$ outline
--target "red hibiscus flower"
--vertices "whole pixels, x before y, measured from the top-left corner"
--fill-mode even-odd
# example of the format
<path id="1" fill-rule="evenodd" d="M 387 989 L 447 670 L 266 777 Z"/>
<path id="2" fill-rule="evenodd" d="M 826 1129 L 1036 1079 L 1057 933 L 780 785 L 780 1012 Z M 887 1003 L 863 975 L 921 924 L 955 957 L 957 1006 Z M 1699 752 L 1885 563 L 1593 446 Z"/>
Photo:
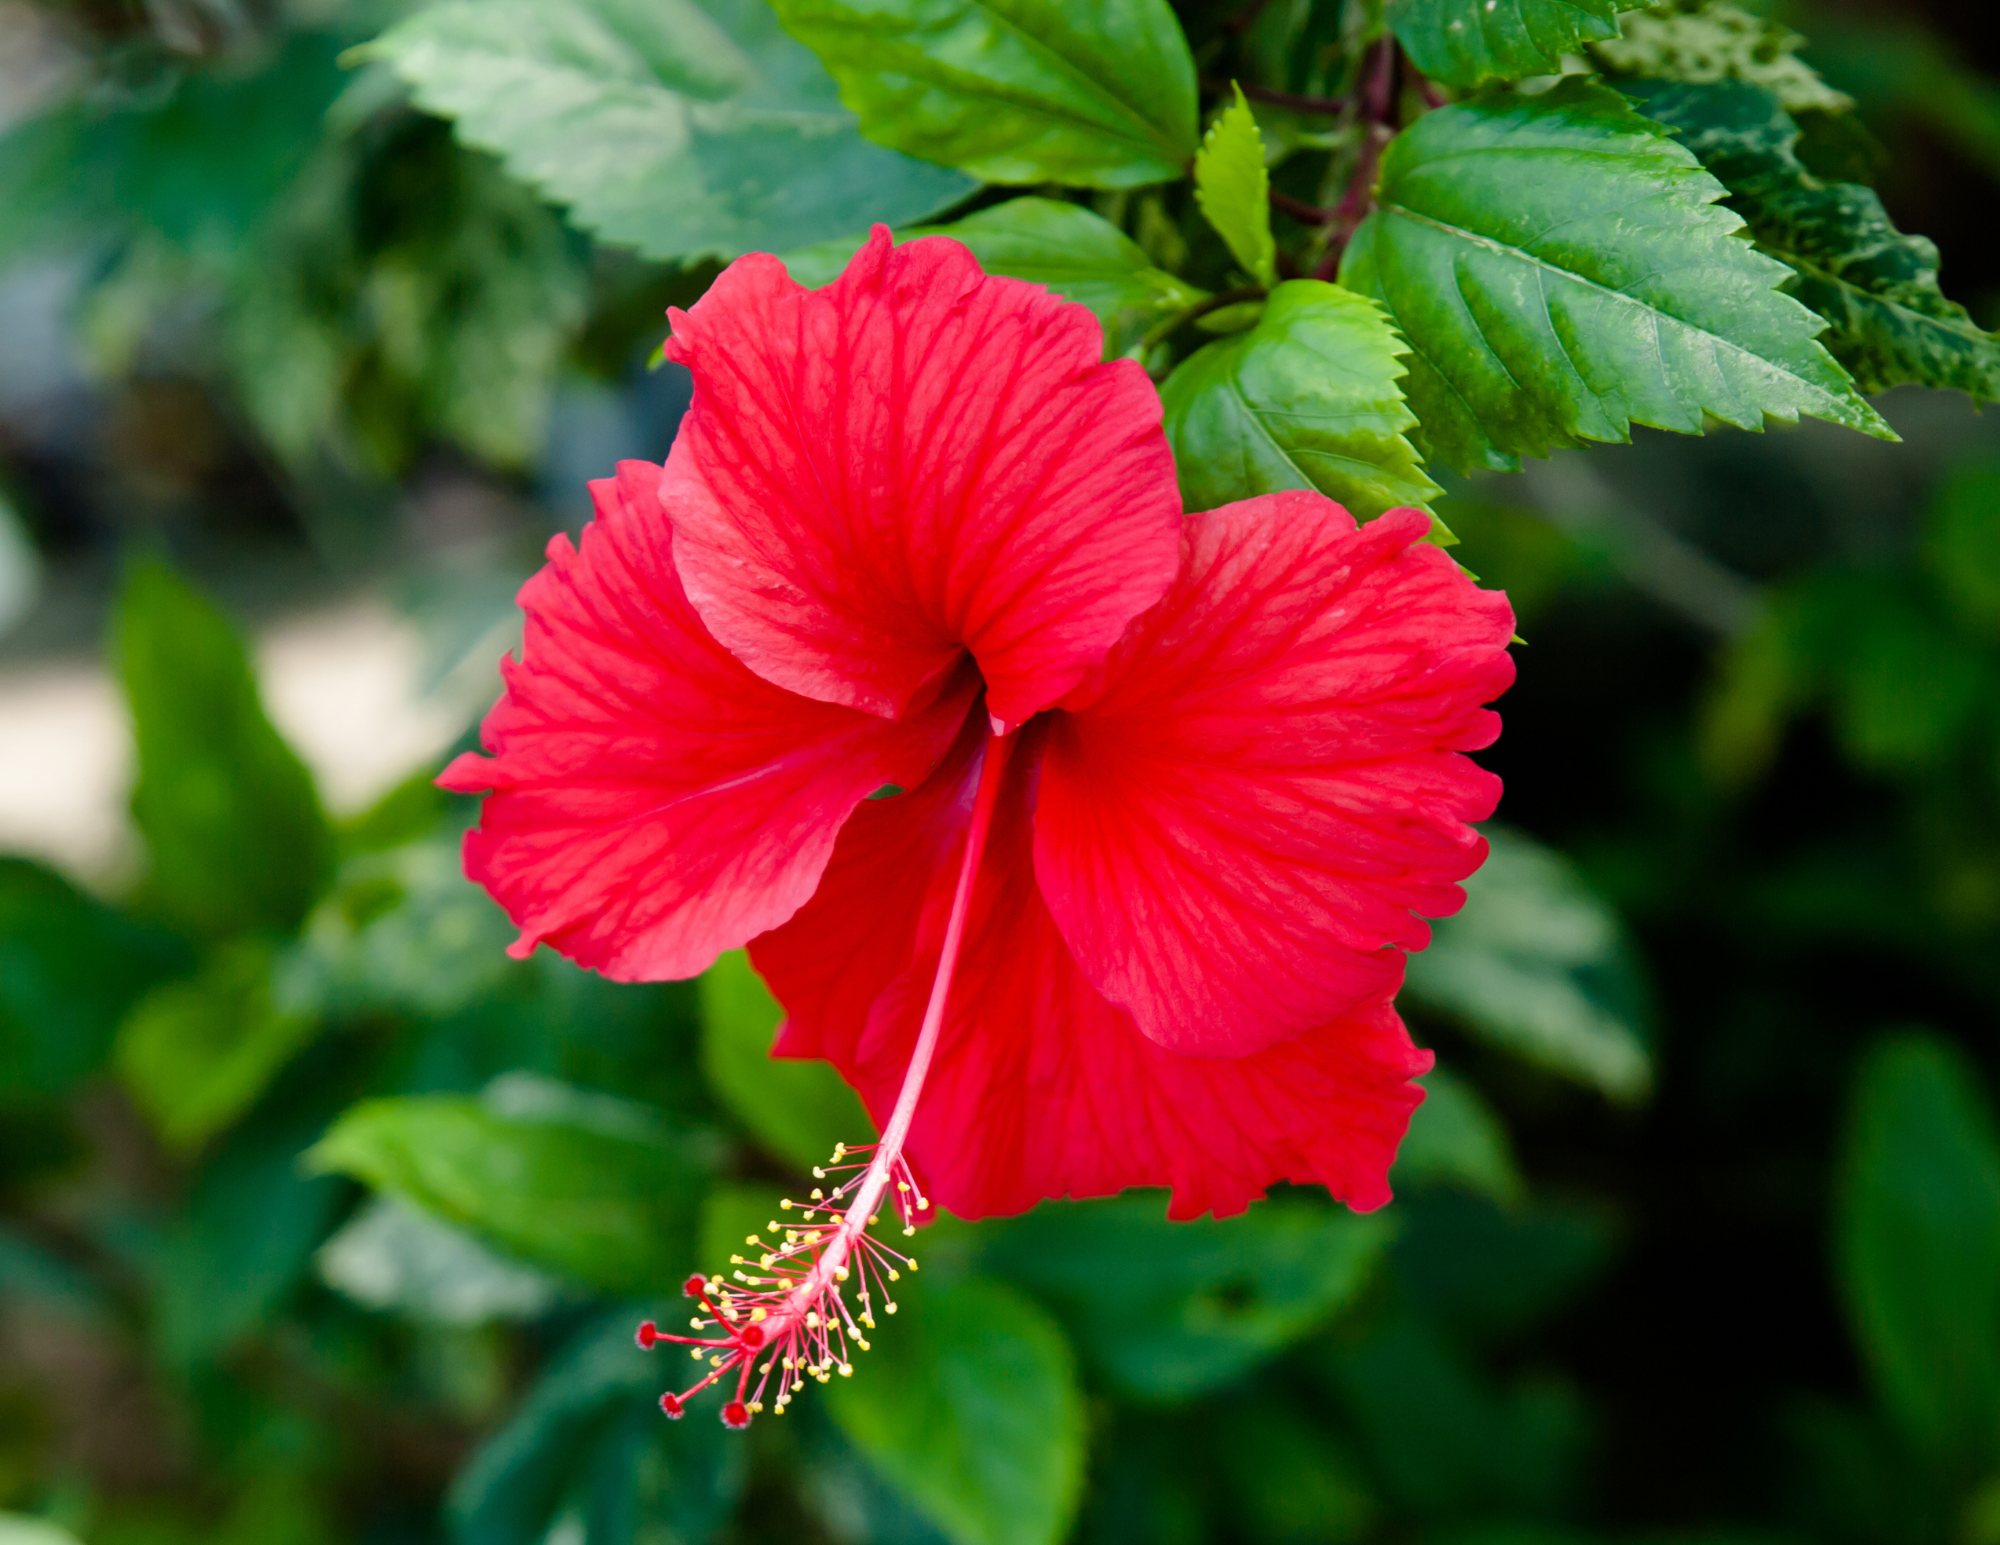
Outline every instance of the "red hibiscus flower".
<path id="1" fill-rule="evenodd" d="M 864 1232 L 884 1200 L 975 1217 L 1145 1184 L 1172 1187 L 1172 1216 L 1237 1213 L 1277 1180 L 1319 1183 L 1359 1210 L 1379 1206 L 1430 1055 L 1413 1046 L 1390 1002 L 1431 917 L 1453 912 L 1486 844 L 1468 825 L 1492 813 L 1499 782 L 1464 756 L 1498 734 L 1488 703 L 1511 683 L 1511 610 L 1427 542 L 1421 512 L 1394 510 L 1364 526 L 1317 493 L 1279 493 L 1184 517 L 1154 387 L 1134 362 L 1103 363 L 1095 319 L 1033 285 L 983 274 L 962 246 L 939 237 L 895 247 L 879 228 L 837 283 L 807 292 L 765 255 L 738 260 L 674 327 L 668 353 L 693 371 L 694 399 L 665 467 L 630 462 L 593 488 L 598 517 L 576 548 L 559 536 L 522 594 L 528 633 L 482 734 L 493 758 L 461 757 L 441 781 L 489 795 L 465 862 L 521 927 L 520 954 L 543 942 L 616 979 L 685 977 L 744 942 L 788 1014 L 777 1054 L 829 1058 L 860 1092 L 883 1131 L 879 1144 L 842 1155 L 833 1197 L 817 1197 L 738 1288 L 691 1278 L 716 1327 L 717 1369 L 740 1373 L 724 1419 L 748 1421 L 752 1362 L 778 1367 L 780 1408 L 797 1380 L 841 1366 L 902 1258 Z M 859 1270 L 856 1310 L 838 1288 Z"/>

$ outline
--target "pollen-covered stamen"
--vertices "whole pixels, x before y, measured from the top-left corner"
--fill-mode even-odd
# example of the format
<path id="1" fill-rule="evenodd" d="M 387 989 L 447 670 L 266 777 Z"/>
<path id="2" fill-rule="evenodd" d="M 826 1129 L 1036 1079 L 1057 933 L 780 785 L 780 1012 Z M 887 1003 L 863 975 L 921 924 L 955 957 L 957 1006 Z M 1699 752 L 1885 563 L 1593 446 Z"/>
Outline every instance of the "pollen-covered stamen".
<path id="1" fill-rule="evenodd" d="M 745 1236 L 750 1255 L 731 1256 L 733 1282 L 691 1275 L 683 1290 L 705 1310 L 690 1326 L 709 1335 L 667 1335 L 648 1320 L 637 1332 L 642 1348 L 666 1341 L 690 1346 L 693 1357 L 709 1362 L 707 1375 L 683 1392 L 662 1396 L 662 1410 L 677 1419 L 692 1396 L 734 1372 L 736 1388 L 720 1414 L 725 1426 L 745 1428 L 775 1383 L 773 1409 L 781 1414 L 803 1382 L 853 1374 L 852 1351 L 868 1349 L 877 1295 L 888 1315 L 898 1310 L 888 1288 L 918 1262 L 867 1233 L 887 1201 L 909 1236 L 929 1206 L 902 1152 L 938 1039 L 976 878 L 1012 740 L 998 733 L 989 736 L 933 987 L 897 1101 L 879 1143 L 858 1147 L 838 1146 L 825 1166 L 814 1167 L 815 1186 L 806 1202 L 783 1201 L 780 1211 L 798 1214 L 796 1221 L 771 1221 L 763 1232 Z"/>

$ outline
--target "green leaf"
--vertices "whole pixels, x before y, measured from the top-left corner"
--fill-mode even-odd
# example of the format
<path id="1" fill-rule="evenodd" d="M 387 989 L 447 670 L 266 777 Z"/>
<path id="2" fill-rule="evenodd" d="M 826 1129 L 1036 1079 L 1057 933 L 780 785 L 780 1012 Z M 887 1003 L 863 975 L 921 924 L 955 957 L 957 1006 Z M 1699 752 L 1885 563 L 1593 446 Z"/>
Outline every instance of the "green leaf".
<path id="1" fill-rule="evenodd" d="M 112 642 L 134 721 L 139 773 L 131 808 L 149 849 L 148 896 L 172 921 L 197 933 L 222 936 L 249 931 L 285 932 L 297 926 L 329 873 L 333 841 L 310 776 L 264 714 L 244 647 L 226 618 L 161 564 L 146 560 L 131 567 L 119 599 Z"/>
<path id="2" fill-rule="evenodd" d="M 191 965 L 190 953 L 178 939 L 144 927 L 88 897 L 55 872 L 24 860 L 0 858 L 0 1109 L 63 1096 L 100 1067 L 122 1016 L 150 985 Z"/>
<path id="3" fill-rule="evenodd" d="M 1958 619 L 1970 628 L 1991 636 L 2000 634 L 2000 521 L 1994 518 L 2000 507 L 2000 461 L 1978 458 L 1961 464 L 1950 471 L 1926 514 L 1925 556 L 1927 565 Z"/>
<path id="4" fill-rule="evenodd" d="M 1210 127 L 1194 160 L 1195 196 L 1202 212 L 1246 273 L 1266 290 L 1276 285 L 1275 245 L 1270 223 L 1269 182 L 1263 144 L 1254 115 L 1238 86 L 1233 100 Z"/>
<path id="5" fill-rule="evenodd" d="M 583 1095 L 539 1079 L 515 1074 L 496 1083 L 482 1099 L 430 1096 L 371 1100 L 349 1109 L 307 1156 L 316 1170 L 344 1172 L 470 1230 L 507 1252 L 612 1291 L 652 1292 L 686 1274 L 692 1242 L 694 1208 L 706 1167 L 696 1144 L 666 1129 L 647 1107 L 601 1095 Z"/>
<path id="6" fill-rule="evenodd" d="M 698 1234 L 697 1261 L 699 1268 L 711 1274 L 723 1272 L 732 1255 L 742 1255 L 749 1235 L 778 1232 L 768 1226 L 783 1219 L 784 1192 L 776 1186 L 754 1183 L 730 1183 L 712 1187 L 703 1203 Z"/>
<path id="7" fill-rule="evenodd" d="M 209 1359 L 267 1323 L 293 1289 L 304 1280 L 314 1252 L 333 1225 L 349 1188 L 335 1178 L 302 1174 L 299 1157 L 325 1117 L 317 1112 L 282 1111 L 258 1116 L 230 1136 L 211 1154 L 169 1231 L 159 1260 L 154 1336 L 168 1362 L 186 1368 Z"/>
<path id="8" fill-rule="evenodd" d="M 1168 0 L 1104 0 L 1083 8 L 1035 0 L 773 0 L 783 26 L 817 53 L 840 83 L 842 99 L 860 116 L 863 132 L 886 145 L 995 183 L 1038 183 L 1117 188 L 1178 179 L 1197 145 L 1195 64 Z"/>
<path id="9" fill-rule="evenodd" d="M 1080 205 L 1026 195 L 977 212 L 951 225 L 916 227 L 895 233 L 898 241 L 940 234 L 964 243 L 986 271 L 1040 284 L 1066 299 L 1089 307 L 1104 328 L 1107 358 L 1122 354 L 1155 322 L 1206 299 L 1207 293 L 1152 265 L 1144 251 L 1112 223 Z M 795 282 L 815 288 L 836 279 L 865 238 L 852 235 L 788 253 L 784 260 Z"/>
<path id="10" fill-rule="evenodd" d="M 415 13 L 362 51 L 393 65 L 424 109 L 452 119 L 464 142 L 500 155 L 511 171 L 569 209 L 577 222 L 611 244 L 634 246 L 650 257 L 731 256 L 836 236 L 866 217 L 893 222 L 918 218 L 963 198 L 974 186 L 966 179 L 864 141 L 826 73 L 755 0 L 452 0 Z"/>
<path id="11" fill-rule="evenodd" d="M 1731 192 L 1730 206 L 1745 218 L 1760 249 L 1787 264 L 1798 276 L 1789 291 L 1832 324 L 1822 341 L 1865 392 L 1907 383 L 1962 390 L 1977 400 L 2000 400 L 2000 337 L 1982 330 L 1939 287 L 1939 252 L 1928 238 L 1898 232 L 1874 191 L 1855 183 L 1826 183 L 1812 175 L 1796 155 L 1800 129 L 1770 92 L 1739 82 L 1693 85 L 1641 80 L 1623 86 L 1649 116 L 1667 125 Z"/>
<path id="12" fill-rule="evenodd" d="M 1390 1249 L 1392 1276 L 1408 1302 L 1468 1344 L 1482 1345 L 1515 1340 L 1554 1320 L 1600 1278 L 1615 1257 L 1619 1234 L 1607 1210 L 1572 1204 L 1499 1205 L 1493 1200 L 1458 1191 L 1429 1193 L 1398 1202 L 1401 1228 Z"/>
<path id="13" fill-rule="evenodd" d="M 1166 432 L 1174 450 L 1184 502 L 1189 510 L 1206 510 L 1253 495 L 1289 489 L 1319 489 L 1363 520 L 1402 504 L 1422 509 L 1441 491 L 1425 474 L 1406 433 L 1417 425 L 1400 386 L 1407 350 L 1374 302 L 1335 285 L 1300 279 L 1278 285 L 1254 329 L 1205 346 L 1180 364 L 1162 387 Z"/>
<path id="14" fill-rule="evenodd" d="M 319 1024 L 310 1017 L 282 1012 L 273 1005 L 271 987 L 272 953 L 266 944 L 249 940 L 224 949 L 194 979 L 158 987 L 137 1005 L 120 1028 L 114 1055 L 120 1076 L 136 1104 L 147 1113 L 170 1148 L 195 1149 L 243 1115 L 290 1060 L 318 1034 Z"/>
<path id="15" fill-rule="evenodd" d="M 1155 1401 L 1183 1401 L 1241 1375 L 1354 1300 L 1365 1286 L 1391 1232 L 1383 1218 L 1356 1216 L 1302 1200 L 1263 1201 L 1236 1219 L 1169 1222 L 1159 1193 L 1135 1192 L 1107 1202 L 1047 1203 L 1019 1220 L 980 1226 L 978 1236 L 981 1264 L 1035 1292 L 1061 1313 L 1085 1354 L 1127 1392 Z"/>
<path id="16" fill-rule="evenodd" d="M 770 1047 L 784 1013 L 740 950 L 726 953 L 698 980 L 703 1021 L 702 1068 L 713 1092 L 763 1146 L 804 1172 L 827 1162 L 836 1144 L 857 1145 L 873 1141 L 874 1129 L 860 1101 L 827 1062 L 773 1058 Z"/>
<path id="17" fill-rule="evenodd" d="M 377 1197 L 361 1209 L 316 1255 L 321 1278 L 353 1301 L 372 1309 L 394 1311 L 421 1321 L 450 1325 L 476 1325 L 499 1319 L 532 1319 L 554 1307 L 562 1296 L 562 1284 L 553 1277 L 492 1252 L 471 1235 L 397 1198 Z"/>
<path id="18" fill-rule="evenodd" d="M 1960 1051 L 1932 1035 L 1902 1034 L 1879 1042 L 1861 1061 L 1841 1164 L 1835 1216 L 1837 1272 L 1857 1341 L 1884 1404 L 1913 1446 L 1968 1475 L 1992 1468 L 2000 1430 L 2000 1172 L 2000 1144 L 1990 1103 L 1976 1072 Z"/>
<path id="19" fill-rule="evenodd" d="M 1462 0 L 1389 0 L 1383 15 L 1413 63 L 1432 80 L 1467 87 L 1490 79 L 1509 80 L 1561 71 L 1563 55 L 1574 53 L 1584 41 L 1617 36 L 1620 0 Z"/>
<path id="20" fill-rule="evenodd" d="M 1807 39 L 1772 19 L 1709 0 L 1670 0 L 1622 15 L 1619 36 L 1589 43 L 1587 52 L 1609 75 L 1695 83 L 1742 81 L 1772 93 L 1789 113 L 1812 110 L 1838 114 L 1853 108 L 1853 99 L 1827 85 L 1813 68 L 1796 55 Z"/>
<path id="21" fill-rule="evenodd" d="M 15 1514 L 0 1514 L 0 1545 L 81 1545 L 74 1535 L 67 1530 L 43 1519 Z"/>
<path id="22" fill-rule="evenodd" d="M 1405 991 L 1419 1003 L 1451 1013 L 1476 1035 L 1541 1067 L 1595 1087 L 1617 1100 L 1637 1100 L 1651 1089 L 1651 1059 L 1642 1030 L 1644 997 L 1619 918 L 1560 855 L 1509 829 L 1488 826 L 1491 853 L 1483 867 L 1465 883 L 1466 904 L 1458 914 L 1435 922 L 1430 947 L 1409 956 Z"/>
<path id="23" fill-rule="evenodd" d="M 1498 1117 L 1470 1085 L 1442 1070 L 1435 1070 L 1422 1080 L 1427 1096 L 1415 1112 L 1391 1173 L 1395 1187 L 1456 1186 L 1505 1204 L 1519 1203 L 1526 1189 L 1516 1167 L 1507 1134 Z"/>
<path id="24" fill-rule="evenodd" d="M 1814 337 L 1824 323 L 1778 288 L 1790 272 L 1739 238 L 1740 217 L 1713 204 L 1724 192 L 1686 150 L 1606 87 L 1572 78 L 1533 98 L 1496 91 L 1429 113 L 1395 138 L 1383 159 L 1376 211 L 1360 226 L 1342 261 L 1341 283 L 1381 299 L 1413 351 L 1407 391 L 1429 454 L 1459 468 L 1513 468 L 1519 458 L 1590 440 L 1625 441 L 1634 422 L 1694 434 L 1712 417 L 1746 430 L 1808 414 L 1889 439 L 1893 434 Z"/>
<path id="25" fill-rule="evenodd" d="M 698 1413 L 676 1424 L 663 1420 L 655 1402 L 659 1391 L 682 1371 L 633 1345 L 638 1309 L 610 1314 L 570 1341 L 538 1378 L 513 1418 L 478 1450 L 448 1493 L 445 1510 L 452 1539 L 468 1545 L 541 1545 L 566 1538 L 593 1545 L 665 1545 L 709 1540 L 726 1519 L 745 1485 L 749 1455 L 744 1439 Z"/>
<path id="26" fill-rule="evenodd" d="M 1080 1494 L 1085 1446 L 1083 1402 L 1070 1349 L 1059 1329 L 1033 1303 L 1006 1285 L 976 1276 L 924 1285 L 899 1295 L 899 1315 L 883 1322 L 853 1378 L 836 1378 L 826 1390 L 828 1409 L 842 1431 L 884 1476 L 957 1545 L 1053 1545 L 1065 1536 Z"/>

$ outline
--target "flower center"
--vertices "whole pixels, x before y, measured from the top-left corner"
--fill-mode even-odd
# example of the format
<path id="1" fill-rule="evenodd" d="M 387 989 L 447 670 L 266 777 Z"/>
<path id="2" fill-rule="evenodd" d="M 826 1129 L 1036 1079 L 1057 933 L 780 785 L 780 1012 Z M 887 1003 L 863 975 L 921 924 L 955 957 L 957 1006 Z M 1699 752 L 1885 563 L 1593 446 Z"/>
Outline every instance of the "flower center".
<path id="1" fill-rule="evenodd" d="M 915 1233 L 915 1216 L 927 1207 L 902 1153 L 940 1033 L 976 878 L 1014 737 L 995 731 L 988 738 L 940 958 L 922 1022 L 894 1108 L 878 1143 L 860 1148 L 837 1147 L 827 1166 L 814 1168 L 815 1179 L 838 1179 L 831 1189 L 816 1186 L 805 1203 L 781 1202 L 781 1210 L 800 1212 L 796 1223 L 769 1222 L 765 1233 L 746 1236 L 754 1256 L 732 1256 L 734 1282 L 691 1275 L 683 1288 L 704 1310 L 690 1321 L 694 1336 L 665 1334 L 648 1320 L 636 1332 L 641 1348 L 667 1342 L 687 1345 L 709 1371 L 689 1389 L 661 1396 L 662 1411 L 678 1420 L 691 1396 L 734 1373 L 736 1390 L 720 1412 L 725 1426 L 745 1428 L 775 1384 L 773 1409 L 781 1414 L 803 1381 L 853 1373 L 850 1349 L 868 1350 L 877 1294 L 887 1314 L 897 1312 L 889 1287 L 918 1262 L 867 1233 L 889 1195 L 909 1237 Z M 845 1294 L 848 1283 L 855 1283 L 852 1305 Z"/>

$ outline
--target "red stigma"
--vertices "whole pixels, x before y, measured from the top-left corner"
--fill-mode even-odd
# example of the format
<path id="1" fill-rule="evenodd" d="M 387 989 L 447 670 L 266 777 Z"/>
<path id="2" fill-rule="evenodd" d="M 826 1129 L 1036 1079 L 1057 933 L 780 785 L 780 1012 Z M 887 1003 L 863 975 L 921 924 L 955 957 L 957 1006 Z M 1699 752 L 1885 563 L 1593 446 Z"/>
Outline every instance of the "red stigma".
<path id="1" fill-rule="evenodd" d="M 700 1274 L 692 1274 L 683 1282 L 683 1292 L 685 1296 L 694 1297 L 700 1297 L 706 1288 L 706 1278 Z"/>
<path id="2" fill-rule="evenodd" d="M 730 1428 L 739 1430 L 747 1427 L 751 1419 L 751 1414 L 746 1404 L 741 1401 L 731 1401 L 724 1405 L 720 1413 L 723 1424 Z"/>
<path id="3" fill-rule="evenodd" d="M 636 1344 L 642 1349 L 651 1349 L 660 1337 L 655 1322 L 648 1320 L 639 1325 L 635 1334 Z"/>
<path id="4" fill-rule="evenodd" d="M 662 1395 L 659 1402 L 661 1410 L 669 1419 L 678 1420 L 683 1416 L 685 1407 L 681 1399 L 676 1395 L 670 1392 Z"/>
<path id="5" fill-rule="evenodd" d="M 765 1337 L 762 1327 L 755 1324 L 743 1326 L 737 1333 L 738 1342 L 745 1348 L 755 1349 L 764 1345 Z"/>

